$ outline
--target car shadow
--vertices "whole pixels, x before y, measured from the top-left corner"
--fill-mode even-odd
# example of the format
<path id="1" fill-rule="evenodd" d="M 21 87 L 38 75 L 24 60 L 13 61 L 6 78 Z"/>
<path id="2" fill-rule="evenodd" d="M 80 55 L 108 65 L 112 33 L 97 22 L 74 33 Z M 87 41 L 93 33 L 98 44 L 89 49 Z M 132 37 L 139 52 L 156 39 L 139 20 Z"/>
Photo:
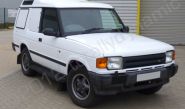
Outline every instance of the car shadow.
<path id="1" fill-rule="evenodd" d="M 147 106 L 148 104 L 148 109 L 150 108 L 151 109 L 151 106 L 154 104 L 160 104 L 160 103 L 162 100 L 162 95 L 158 94 L 150 95 L 146 95 L 140 94 L 136 92 L 127 92 L 129 93 L 124 93 L 112 96 L 105 96 L 101 97 L 101 100 L 96 107 L 88 108 L 91 109 L 95 109 L 99 108 L 104 109 L 145 109 Z"/>
<path id="2" fill-rule="evenodd" d="M 99 102 L 94 107 L 88 108 L 91 109 L 146 109 L 144 108 L 148 109 L 149 108 L 152 109 L 151 106 L 156 107 L 153 109 L 155 109 L 162 103 L 165 98 L 165 95 L 160 94 L 160 92 L 157 93 L 153 95 L 148 95 L 140 94 L 136 92 L 129 92 L 127 93 L 122 93 L 117 95 L 107 96 L 100 96 L 97 102 Z M 48 81 L 49 80 L 43 80 L 39 75 L 38 79 L 39 77 L 44 84 L 45 84 L 46 88 L 54 89 L 58 92 L 60 96 L 64 96 L 70 98 L 67 91 L 58 91 L 57 88 L 57 83 L 54 81 L 50 81 L 52 82 L 52 86 Z M 69 100 L 71 105 L 73 105 L 77 108 L 82 108 L 73 104 L 72 101 Z M 147 106 L 148 108 L 146 108 Z M 154 105 L 156 106 L 153 106 Z"/>
<path id="3" fill-rule="evenodd" d="M 87 109 L 161 109 L 161 107 L 165 107 L 165 105 L 163 105 L 164 100 L 166 99 L 166 95 L 162 93 L 165 93 L 161 91 L 159 91 L 159 92 L 153 95 L 146 95 L 140 94 L 136 92 L 121 93 L 121 94 L 109 96 L 101 96 L 97 102 L 99 103 L 93 107 Z M 43 79 L 41 75 L 36 76 L 38 77 L 34 77 L 39 80 L 41 80 L 40 81 L 44 88 L 45 89 L 52 91 L 52 93 L 53 93 L 61 98 L 61 101 L 63 100 L 62 98 L 66 98 L 66 105 L 69 105 L 75 108 L 76 109 L 82 109 L 81 107 L 77 106 L 76 105 L 71 102 L 73 101 L 71 101 L 67 91 L 58 91 L 57 88 L 57 82 L 50 80 L 49 80 L 45 78 Z"/>

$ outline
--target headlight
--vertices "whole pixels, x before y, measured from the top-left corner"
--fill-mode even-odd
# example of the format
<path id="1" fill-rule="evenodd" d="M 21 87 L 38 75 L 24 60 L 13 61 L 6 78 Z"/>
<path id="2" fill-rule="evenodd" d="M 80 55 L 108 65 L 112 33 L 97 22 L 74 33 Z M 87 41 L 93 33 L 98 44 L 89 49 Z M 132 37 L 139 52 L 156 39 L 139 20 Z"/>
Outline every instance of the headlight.
<path id="1" fill-rule="evenodd" d="M 109 58 L 108 59 L 108 63 L 107 68 L 110 70 L 119 70 L 123 68 L 123 58 L 121 57 L 111 57 Z"/>
<path id="2" fill-rule="evenodd" d="M 111 57 L 107 58 L 98 58 L 96 61 L 96 67 L 100 69 L 106 69 L 107 68 L 109 70 L 119 70 L 123 68 L 123 58 L 121 57 Z"/>
<path id="3" fill-rule="evenodd" d="M 175 61 L 175 51 L 168 51 L 170 52 L 166 52 L 166 63 L 171 63 L 174 59 Z"/>

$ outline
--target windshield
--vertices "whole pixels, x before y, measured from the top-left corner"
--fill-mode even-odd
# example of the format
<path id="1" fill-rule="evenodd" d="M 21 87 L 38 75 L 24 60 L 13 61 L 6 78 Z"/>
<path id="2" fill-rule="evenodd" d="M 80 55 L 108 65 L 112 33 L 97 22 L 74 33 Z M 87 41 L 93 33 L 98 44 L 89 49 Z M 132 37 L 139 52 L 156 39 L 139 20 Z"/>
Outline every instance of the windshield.
<path id="1" fill-rule="evenodd" d="M 60 9 L 60 17 L 62 22 L 63 30 L 65 35 L 72 35 L 81 34 L 96 33 L 113 32 L 124 32 L 124 27 L 121 21 L 114 10 L 110 9 Z"/>

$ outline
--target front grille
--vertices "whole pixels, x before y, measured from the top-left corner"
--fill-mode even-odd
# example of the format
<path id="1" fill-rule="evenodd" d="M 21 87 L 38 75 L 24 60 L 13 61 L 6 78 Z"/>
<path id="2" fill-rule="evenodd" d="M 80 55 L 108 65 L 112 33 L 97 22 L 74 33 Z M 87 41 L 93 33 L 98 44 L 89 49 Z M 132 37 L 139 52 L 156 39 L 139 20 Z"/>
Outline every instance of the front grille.
<path id="1" fill-rule="evenodd" d="M 163 64 L 165 64 L 166 58 L 166 57 L 165 53 L 162 53 L 160 54 L 145 55 L 141 56 L 127 57 L 123 58 L 124 64 L 124 69 L 129 68 L 143 67 L 148 66 Z"/>

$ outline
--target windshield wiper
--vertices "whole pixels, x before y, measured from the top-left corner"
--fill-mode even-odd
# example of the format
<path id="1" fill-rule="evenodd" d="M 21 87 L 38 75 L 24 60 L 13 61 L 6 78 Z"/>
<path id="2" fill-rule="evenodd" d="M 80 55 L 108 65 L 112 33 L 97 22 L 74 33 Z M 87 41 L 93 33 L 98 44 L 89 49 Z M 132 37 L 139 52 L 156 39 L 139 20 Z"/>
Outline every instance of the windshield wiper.
<path id="1" fill-rule="evenodd" d="M 104 31 L 107 32 L 105 31 L 114 32 L 123 32 L 123 29 L 122 28 L 112 29 L 98 28 L 90 28 L 92 29 L 88 29 L 82 32 L 82 34 L 90 33 L 95 32 L 99 32 Z"/>
<path id="2" fill-rule="evenodd" d="M 96 31 L 104 30 L 104 28 L 90 28 L 92 29 L 88 29 L 84 31 L 82 32 L 84 33 L 90 33 Z"/>
<path id="3" fill-rule="evenodd" d="M 115 29 L 111 29 L 112 32 L 123 32 L 123 29 L 122 28 L 119 28 Z"/>

